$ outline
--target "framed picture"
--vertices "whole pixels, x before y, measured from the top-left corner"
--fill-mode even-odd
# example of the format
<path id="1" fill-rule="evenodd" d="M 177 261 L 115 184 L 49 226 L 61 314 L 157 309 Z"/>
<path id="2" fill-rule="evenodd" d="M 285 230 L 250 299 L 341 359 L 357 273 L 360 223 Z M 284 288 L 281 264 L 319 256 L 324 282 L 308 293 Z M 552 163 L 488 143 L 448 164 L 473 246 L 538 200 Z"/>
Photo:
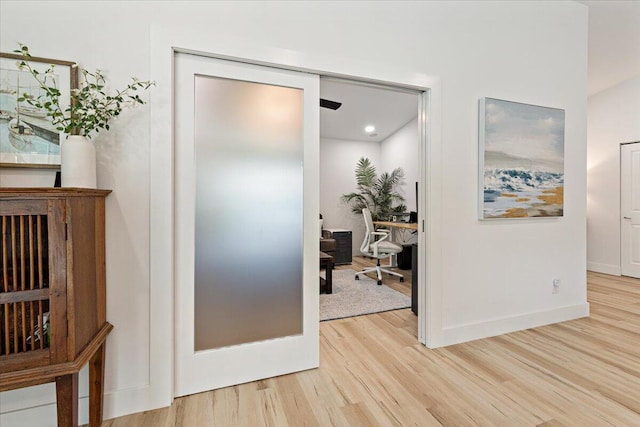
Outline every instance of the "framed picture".
<path id="1" fill-rule="evenodd" d="M 36 97 L 43 93 L 38 84 L 29 72 L 19 70 L 18 61 L 24 60 L 20 54 L 0 53 L 0 167 L 59 168 L 60 162 L 60 142 L 64 135 L 54 128 L 44 111 L 36 109 L 25 102 L 18 102 L 18 98 L 26 92 Z M 61 106 L 66 110 L 70 100 L 70 90 L 78 87 L 78 71 L 74 62 L 43 58 L 31 57 L 29 61 L 34 69 L 43 72 L 51 66 L 55 64 L 55 77 L 57 86 L 63 94 Z"/>
<path id="2" fill-rule="evenodd" d="M 481 98 L 479 109 L 479 219 L 559 217 L 563 216 L 564 194 L 564 150 L 565 110 L 490 98 Z"/>

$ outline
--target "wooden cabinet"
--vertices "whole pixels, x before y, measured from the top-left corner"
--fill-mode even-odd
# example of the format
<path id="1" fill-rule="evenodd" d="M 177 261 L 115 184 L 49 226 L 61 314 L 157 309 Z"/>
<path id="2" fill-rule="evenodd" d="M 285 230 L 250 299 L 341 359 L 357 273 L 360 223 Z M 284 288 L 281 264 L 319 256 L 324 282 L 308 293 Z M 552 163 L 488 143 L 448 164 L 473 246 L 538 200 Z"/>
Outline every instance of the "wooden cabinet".
<path id="1" fill-rule="evenodd" d="M 89 362 L 90 426 L 100 426 L 102 419 L 105 340 L 112 327 L 106 320 L 105 233 L 105 197 L 111 192 L 106 190 L 70 189 L 0 188 L 0 224 L 2 235 L 0 252 L 0 391 L 56 381 L 58 426 L 77 426 L 78 396 L 78 371 Z"/>

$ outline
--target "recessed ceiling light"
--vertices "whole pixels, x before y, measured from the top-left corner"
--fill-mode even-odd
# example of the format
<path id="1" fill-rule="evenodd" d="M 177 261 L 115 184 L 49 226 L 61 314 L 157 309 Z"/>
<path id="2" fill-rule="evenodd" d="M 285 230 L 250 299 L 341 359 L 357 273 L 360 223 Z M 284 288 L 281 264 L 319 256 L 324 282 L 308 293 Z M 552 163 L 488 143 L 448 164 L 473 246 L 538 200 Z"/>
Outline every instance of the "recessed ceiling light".
<path id="1" fill-rule="evenodd" d="M 367 125 L 369 126 L 366 126 L 364 130 L 365 130 L 366 133 L 370 133 L 375 131 L 375 126 L 371 125 Z"/>

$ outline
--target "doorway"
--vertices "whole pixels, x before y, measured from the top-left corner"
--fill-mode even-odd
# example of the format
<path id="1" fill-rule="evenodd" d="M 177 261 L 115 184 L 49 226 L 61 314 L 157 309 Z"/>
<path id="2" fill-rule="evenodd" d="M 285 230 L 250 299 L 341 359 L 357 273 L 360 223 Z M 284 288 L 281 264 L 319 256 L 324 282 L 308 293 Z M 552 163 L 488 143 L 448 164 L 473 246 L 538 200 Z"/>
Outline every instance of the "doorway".
<path id="1" fill-rule="evenodd" d="M 419 188 L 423 188 L 420 177 L 420 162 L 418 154 L 420 150 L 419 114 L 422 91 L 383 84 L 375 84 L 355 79 L 320 76 L 320 98 L 327 101 L 330 108 L 320 108 L 320 212 L 323 218 L 323 233 L 325 237 L 337 239 L 336 274 L 339 290 L 345 299 L 338 298 L 337 294 L 321 295 L 320 320 L 332 319 L 392 310 L 401 307 L 412 306 L 412 295 L 417 297 L 417 265 L 412 266 L 413 250 L 418 251 L 419 243 L 417 225 L 418 200 Z M 343 194 L 357 192 L 355 171 L 361 159 L 367 159 L 375 169 L 378 178 L 395 170 L 401 170 L 404 176 L 391 192 L 404 198 L 392 202 L 391 207 L 405 206 L 396 216 L 397 226 L 391 229 L 392 239 L 403 249 L 401 254 L 382 261 L 384 268 L 393 264 L 392 271 L 402 274 L 402 279 L 383 273 L 382 287 L 376 287 L 376 274 L 364 276 L 362 280 L 354 280 L 355 273 L 369 267 L 375 267 L 376 261 L 359 252 L 365 233 L 362 212 L 342 199 Z M 378 197 L 370 197 L 363 191 L 367 206 L 377 215 Z M 349 252 L 346 258 L 344 253 L 344 238 L 348 239 Z M 413 332 L 417 336 L 417 316 Z"/>
<path id="2" fill-rule="evenodd" d="M 151 109 L 151 139 L 155 141 L 151 156 L 151 224 L 155 232 L 150 236 L 151 256 L 151 281 L 155 284 L 150 295 L 150 314 L 151 326 L 150 345 L 152 349 L 150 375 L 153 380 L 151 387 L 158 402 L 165 403 L 174 396 L 176 324 L 173 294 L 177 291 L 175 261 L 177 257 L 174 231 L 178 218 L 176 210 L 178 202 L 174 194 L 175 177 L 174 154 L 176 147 L 174 133 L 180 125 L 174 118 L 173 70 L 176 56 L 180 52 L 250 64 L 256 64 L 287 71 L 296 71 L 311 74 L 353 78 L 372 83 L 379 83 L 422 91 L 419 116 L 420 146 L 418 153 L 420 161 L 420 182 L 425 183 L 419 202 L 420 245 L 426 249 L 420 259 L 421 265 L 426 267 L 428 258 L 438 257 L 440 234 L 437 225 L 441 221 L 440 211 L 433 209 L 430 194 L 438 201 L 441 176 L 438 167 L 426 161 L 432 139 L 437 152 L 440 142 L 440 80 L 417 72 L 407 73 L 407 69 L 386 66 L 379 69 L 375 67 L 363 71 L 358 63 L 348 59 L 318 67 L 319 63 L 304 60 L 293 64 L 278 49 L 263 50 L 247 49 L 241 44 L 224 45 L 205 40 L 195 32 L 182 33 L 178 38 L 173 33 L 158 29 L 151 34 L 154 41 L 151 67 L 154 80 L 158 83 L 157 100 Z M 437 261 L 432 269 L 422 268 L 419 273 L 419 307 L 425 307 L 420 312 L 418 329 L 420 342 L 426 345 L 437 343 L 439 337 L 433 335 L 432 328 L 438 328 L 439 288 L 431 291 L 427 281 L 439 284 L 440 272 Z M 315 230 L 315 250 L 317 254 L 317 216 L 309 224 Z M 427 231 L 430 241 L 436 242 L 430 252 L 426 247 Z M 427 329 L 427 318 L 434 318 L 436 323 Z M 335 72 L 317 72 L 318 68 Z M 426 176 L 434 176 L 432 180 L 426 182 Z M 191 46 L 191 48 L 181 48 L 175 46 Z M 317 268 L 315 274 L 317 292 Z M 172 339 L 167 341 L 168 331 Z M 221 52 L 219 55 L 206 52 Z"/>
<path id="3" fill-rule="evenodd" d="M 621 275 L 640 278 L 640 142 L 621 144 L 621 266 Z"/>
<path id="4" fill-rule="evenodd" d="M 184 395 L 315 367 L 319 365 L 317 287 L 308 279 L 317 260 L 309 250 L 310 239 L 318 235 L 306 229 L 310 222 L 320 186 L 310 187 L 317 180 L 319 100 L 318 76 L 178 52 L 176 56 L 176 179 L 176 282 L 175 395 Z M 333 80 L 329 81 L 333 88 L 342 87 L 342 95 L 334 92 L 330 97 L 347 104 L 342 113 L 351 111 L 361 118 L 343 117 L 344 122 L 363 128 L 365 138 L 357 143 L 376 147 L 367 149 L 379 162 L 381 172 L 391 168 L 402 167 L 408 171 L 407 204 L 417 220 L 420 164 L 416 155 L 420 148 L 419 116 L 420 94 L 416 91 L 355 81 Z M 308 131 L 303 138 L 284 134 L 274 126 L 299 115 L 305 117 L 296 126 L 297 132 Z M 417 276 L 408 275 L 408 286 L 391 292 L 405 291 L 410 302 L 412 292 L 417 293 Z M 266 251 L 265 239 L 282 244 L 292 242 L 290 250 Z M 289 168 L 286 163 L 303 164 L 302 171 L 281 175 Z M 357 217 L 358 225 L 353 247 L 357 248 L 362 239 L 361 224 Z M 418 251 L 418 230 L 405 243 L 415 243 Z M 297 103 L 290 112 L 284 108 L 288 98 Z M 271 353 L 289 355 L 285 358 L 264 358 Z M 282 141 L 290 139 L 298 146 L 284 147 Z M 287 220 L 287 224 L 273 224 L 278 218 Z M 259 117 L 247 116 L 261 110 L 265 112 Z M 409 140 L 399 133 L 407 127 Z M 261 203 L 275 197 L 280 202 Z M 262 267 L 278 265 L 273 271 Z M 271 141 L 263 136 L 274 133 Z M 268 178 L 277 170 L 279 177 Z M 282 233 L 295 230 L 290 237 Z M 340 144 L 348 144 L 345 136 Z M 317 325 L 309 327 L 314 318 Z M 376 129 L 364 128 L 375 124 Z M 290 204 L 292 209 L 282 210 Z"/>

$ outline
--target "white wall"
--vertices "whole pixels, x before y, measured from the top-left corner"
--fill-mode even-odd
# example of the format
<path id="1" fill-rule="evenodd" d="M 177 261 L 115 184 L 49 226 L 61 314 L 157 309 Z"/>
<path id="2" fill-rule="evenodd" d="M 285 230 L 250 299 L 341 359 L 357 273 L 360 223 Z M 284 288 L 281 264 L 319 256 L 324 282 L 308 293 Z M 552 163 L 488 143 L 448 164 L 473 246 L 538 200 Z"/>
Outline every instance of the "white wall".
<path id="1" fill-rule="evenodd" d="M 620 143 L 640 141 L 640 75 L 594 95 L 588 99 L 588 117 L 587 198 L 587 258 L 589 270 L 610 274 L 620 275 L 621 240 L 620 229 Z"/>
<path id="2" fill-rule="evenodd" d="M 361 216 L 354 215 L 349 207 L 341 201 L 341 195 L 357 190 L 354 173 L 357 163 L 361 157 L 369 158 L 378 168 L 380 164 L 380 143 L 374 142 L 355 141 L 321 138 L 320 143 L 320 212 L 324 216 L 324 229 L 337 228 L 352 230 L 352 250 L 354 255 L 359 254 L 359 248 L 364 238 L 364 224 Z"/>
<path id="3" fill-rule="evenodd" d="M 399 188 L 399 192 L 405 197 L 406 201 L 407 211 L 416 211 L 416 206 L 415 183 L 419 181 L 419 172 L 418 149 L 419 139 L 418 118 L 416 117 L 403 126 L 383 141 L 380 145 L 381 150 L 380 159 L 380 171 L 389 172 L 400 166 L 405 171 L 405 184 Z"/>
<path id="4" fill-rule="evenodd" d="M 34 169 L 26 171 L 25 169 L 19 168 L 7 168 L 5 169 L 0 169 L 0 187 L 52 187 L 55 182 L 56 169 Z"/>
<path id="5" fill-rule="evenodd" d="M 12 51 L 18 41 L 28 44 L 35 55 L 78 61 L 87 68 L 102 68 L 115 86 L 121 86 L 133 75 L 144 78 L 151 75 L 152 28 L 161 28 L 164 34 L 179 34 L 178 24 L 220 50 L 268 56 L 274 62 L 393 81 L 417 81 L 419 76 L 433 76 L 438 88 L 432 99 L 432 133 L 428 166 L 431 197 L 428 210 L 430 267 L 431 345 L 439 346 L 586 315 L 586 124 L 587 6 L 572 2 L 325 2 L 321 3 L 283 2 L 38 2 L 0 1 L 0 6 L 0 51 Z M 150 281 L 150 236 L 171 233 L 165 224 L 151 229 L 150 214 L 170 215 L 166 202 L 149 209 L 150 196 L 157 182 L 150 181 L 150 158 L 170 145 L 168 140 L 151 140 L 149 109 L 167 108 L 169 97 L 152 95 L 150 106 L 129 112 L 115 123 L 112 132 L 96 140 L 99 159 L 98 186 L 115 190 L 107 202 L 108 318 L 116 327 L 108 342 L 105 409 L 107 418 L 166 404 L 171 397 L 171 365 L 157 365 L 160 350 L 149 341 L 171 343 L 170 307 L 158 323 L 150 324 L 150 300 L 159 297 L 170 302 L 169 276 Z M 478 98 L 486 96 L 566 109 L 565 171 L 566 175 L 565 216 L 561 219 L 481 222 L 477 220 L 477 124 Z M 55 424 L 52 388 L 40 388 L 0 394 L 1 426 L 51 426 Z M 562 278 L 561 293 L 552 296 L 551 279 Z M 172 260 L 163 258 L 152 265 L 169 265 Z M 157 94 L 167 94 L 167 87 L 155 88 Z"/>
<path id="6" fill-rule="evenodd" d="M 352 230 L 352 251 L 355 256 L 360 254 L 359 248 L 364 238 L 365 229 L 361 216 L 354 215 L 348 206 L 341 201 L 341 195 L 357 190 L 354 173 L 357 163 L 361 157 L 369 158 L 376 169 L 378 173 L 389 172 L 397 167 L 401 167 L 405 172 L 405 184 L 397 189 L 405 196 L 408 209 L 415 211 L 415 183 L 419 179 L 418 144 L 418 122 L 417 117 L 396 131 L 382 142 L 353 141 L 322 138 L 320 142 L 320 209 L 324 219 L 324 228 L 340 228 Z M 410 235 L 406 235 L 407 242 L 414 242 Z"/>

